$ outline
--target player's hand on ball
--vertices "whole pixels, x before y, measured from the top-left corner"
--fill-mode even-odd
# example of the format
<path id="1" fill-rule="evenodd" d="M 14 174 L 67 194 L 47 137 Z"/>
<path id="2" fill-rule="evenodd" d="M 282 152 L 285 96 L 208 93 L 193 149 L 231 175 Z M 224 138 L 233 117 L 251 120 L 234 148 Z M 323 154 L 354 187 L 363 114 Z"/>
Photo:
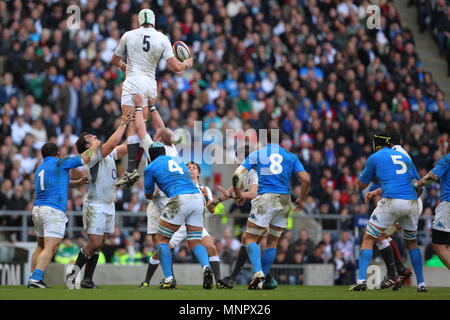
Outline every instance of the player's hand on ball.
<path id="1" fill-rule="evenodd" d="M 83 176 L 80 180 L 81 184 L 88 184 L 89 182 L 89 180 L 87 176 Z"/>
<path id="2" fill-rule="evenodd" d="M 295 211 L 299 211 L 302 210 L 303 206 L 303 201 L 302 201 L 299 199 L 298 198 L 295 202 Z"/>
<path id="3" fill-rule="evenodd" d="M 135 107 L 142 107 L 144 103 L 144 101 L 142 95 L 138 94 L 133 94 L 132 97 L 132 99 L 135 105 Z"/>
<path id="4" fill-rule="evenodd" d="M 123 63 L 120 68 L 123 73 L 126 73 L 126 69 L 127 65 L 124 63 Z"/>
<path id="5" fill-rule="evenodd" d="M 192 68 L 194 63 L 194 62 L 193 58 L 189 58 L 185 60 L 184 59 L 183 63 L 186 67 L 187 68 Z"/>

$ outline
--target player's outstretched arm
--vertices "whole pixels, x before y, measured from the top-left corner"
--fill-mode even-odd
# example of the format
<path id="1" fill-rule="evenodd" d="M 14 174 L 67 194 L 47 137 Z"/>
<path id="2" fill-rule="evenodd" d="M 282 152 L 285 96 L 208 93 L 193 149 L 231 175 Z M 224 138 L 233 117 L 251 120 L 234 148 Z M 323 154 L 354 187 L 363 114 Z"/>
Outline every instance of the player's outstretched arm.
<path id="1" fill-rule="evenodd" d="M 143 114 L 142 110 L 143 106 L 143 97 L 139 94 L 133 94 L 132 97 L 133 101 L 135 105 L 135 123 L 139 138 L 143 140 L 148 133 L 147 132 Z"/>
<path id="2" fill-rule="evenodd" d="M 301 193 L 299 197 L 295 202 L 297 212 L 301 210 L 306 199 L 309 193 L 311 183 L 311 179 L 309 174 L 305 171 L 300 171 L 298 172 L 297 173 L 297 177 L 300 182 L 301 182 Z"/>
<path id="3" fill-rule="evenodd" d="M 192 68 L 193 66 L 193 58 L 189 58 L 181 62 L 173 56 L 173 57 L 167 59 L 167 66 L 169 69 L 170 70 L 176 72 L 181 72 L 189 68 Z"/>
<path id="4" fill-rule="evenodd" d="M 165 128 L 165 126 L 164 122 L 161 117 L 155 105 L 155 101 L 149 99 L 149 107 L 151 116 L 152 126 L 155 132 L 159 129 L 164 128 Z"/>
<path id="5" fill-rule="evenodd" d="M 129 123 L 134 120 L 134 116 L 129 112 L 128 112 L 122 116 L 120 124 L 116 130 L 113 134 L 101 147 L 101 153 L 102 157 L 105 157 L 110 154 L 119 143 Z"/>
<path id="6" fill-rule="evenodd" d="M 415 188 L 419 187 L 423 187 L 433 183 L 437 181 L 438 179 L 438 178 L 434 173 L 430 171 L 423 177 L 418 181 L 414 183 Z"/>
<path id="7" fill-rule="evenodd" d="M 93 159 L 95 151 L 101 145 L 101 141 L 99 140 L 97 140 L 93 142 L 88 150 L 84 151 L 80 156 L 82 161 L 82 164 L 87 164 Z"/>
<path id="8" fill-rule="evenodd" d="M 69 187 L 76 187 L 81 186 L 87 183 L 88 181 L 88 180 L 87 176 L 84 176 L 79 179 L 70 180 Z"/>

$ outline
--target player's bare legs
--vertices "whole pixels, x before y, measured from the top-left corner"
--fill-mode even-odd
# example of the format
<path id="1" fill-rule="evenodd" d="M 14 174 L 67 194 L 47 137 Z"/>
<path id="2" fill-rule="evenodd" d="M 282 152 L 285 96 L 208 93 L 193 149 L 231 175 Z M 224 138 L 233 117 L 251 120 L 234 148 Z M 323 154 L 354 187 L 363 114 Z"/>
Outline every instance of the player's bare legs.
<path id="1" fill-rule="evenodd" d="M 31 268 L 31 272 L 32 272 L 36 269 L 36 265 L 37 259 L 44 247 L 44 238 L 42 237 L 37 237 L 37 245 L 32 255 Z"/>
<path id="2" fill-rule="evenodd" d="M 450 271 L 450 251 L 447 245 L 433 243 L 432 246 L 433 251 L 437 254 L 440 259 L 446 266 Z"/>
<path id="3" fill-rule="evenodd" d="M 60 243 L 63 241 L 59 238 L 49 237 L 43 237 L 43 249 L 37 255 L 35 265 L 32 276 L 28 285 L 29 288 L 46 288 L 46 286 L 43 282 L 43 276 L 48 266 L 56 252 Z"/>
<path id="4" fill-rule="evenodd" d="M 122 185 L 130 186 L 134 184 L 139 178 L 138 168 L 141 157 L 139 156 L 140 150 L 139 151 L 140 141 L 134 121 L 131 121 L 128 126 L 126 131 L 127 139 L 128 161 L 127 169 L 124 176 L 115 183 L 115 186 L 124 186 Z M 126 113 L 135 114 L 135 106 L 122 105 L 122 114 L 128 114 Z M 143 111 L 144 120 L 148 115 L 148 108 L 144 106 Z"/>
<path id="5" fill-rule="evenodd" d="M 244 244 L 245 244 L 249 258 L 253 268 L 254 274 L 253 280 L 249 283 L 248 289 L 262 289 L 263 283 L 265 278 L 262 266 L 261 259 L 261 250 L 258 244 L 258 240 L 264 232 L 265 228 L 258 226 L 252 222 L 248 221 L 246 231 L 247 235 L 246 235 Z"/>

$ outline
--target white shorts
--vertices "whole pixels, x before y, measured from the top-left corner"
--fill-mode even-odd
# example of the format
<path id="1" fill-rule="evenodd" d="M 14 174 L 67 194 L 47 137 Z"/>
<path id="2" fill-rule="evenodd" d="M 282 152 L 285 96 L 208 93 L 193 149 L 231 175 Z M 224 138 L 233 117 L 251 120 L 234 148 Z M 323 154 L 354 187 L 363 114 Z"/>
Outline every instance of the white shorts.
<path id="1" fill-rule="evenodd" d="M 382 198 L 378 203 L 370 218 L 369 222 L 374 225 L 380 228 L 386 229 L 398 222 L 402 229 L 409 231 L 417 231 L 419 218 L 422 211 L 422 202 L 418 200 L 392 199 L 386 198 Z"/>
<path id="2" fill-rule="evenodd" d="M 156 80 L 152 79 L 147 76 L 128 76 L 123 83 L 122 89 L 121 104 L 122 105 L 134 106 L 134 103 L 132 99 L 132 94 L 141 94 L 144 98 L 144 106 L 148 106 L 148 98 L 156 99 L 157 95 L 157 85 Z"/>
<path id="3" fill-rule="evenodd" d="M 203 227 L 204 213 L 204 199 L 202 195 L 198 193 L 199 194 L 184 194 L 180 195 L 170 198 L 165 206 L 161 215 L 161 219 L 169 223 L 176 225 L 180 225 L 184 224 L 199 227 Z"/>
<path id="4" fill-rule="evenodd" d="M 446 201 L 442 202 L 436 207 L 435 212 L 435 217 L 434 217 L 432 229 L 433 229 L 446 232 L 450 232 L 450 202 Z"/>
<path id="5" fill-rule="evenodd" d="M 169 242 L 172 248 L 174 248 L 176 247 L 187 238 L 187 230 L 185 225 L 181 225 L 179 229 L 174 233 Z M 210 235 L 206 229 L 204 227 L 202 230 L 202 238 L 203 238 Z"/>
<path id="6" fill-rule="evenodd" d="M 107 233 L 111 234 L 114 233 L 115 221 L 115 206 L 113 202 L 109 203 L 105 202 L 91 202 L 85 201 L 83 205 L 83 224 L 84 228 L 88 234 L 99 235 L 103 235 Z"/>
<path id="7" fill-rule="evenodd" d="M 270 225 L 276 226 L 282 228 L 286 228 L 288 219 L 289 213 L 291 209 L 291 200 L 289 194 L 283 194 L 266 193 L 258 195 L 255 199 L 252 200 L 252 206 L 250 214 L 248 220 L 253 223 L 260 227 L 265 227 L 266 229 Z"/>
<path id="8" fill-rule="evenodd" d="M 54 208 L 47 206 L 34 206 L 32 210 L 32 218 L 36 233 L 36 236 L 41 238 L 44 237 L 49 237 L 63 239 L 65 234 L 66 224 L 68 220 L 67 216 L 64 212 Z"/>
<path id="9" fill-rule="evenodd" d="M 157 234 L 157 229 L 162 211 L 155 201 L 154 200 L 150 200 L 147 207 L 147 234 Z"/>

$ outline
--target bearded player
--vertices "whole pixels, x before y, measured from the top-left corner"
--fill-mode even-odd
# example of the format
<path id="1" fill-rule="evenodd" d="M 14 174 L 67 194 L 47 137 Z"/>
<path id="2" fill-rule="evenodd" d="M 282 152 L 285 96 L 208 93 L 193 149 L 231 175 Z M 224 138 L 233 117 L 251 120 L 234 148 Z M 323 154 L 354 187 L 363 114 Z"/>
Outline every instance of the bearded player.
<path id="1" fill-rule="evenodd" d="M 155 74 L 158 62 L 162 57 L 166 60 L 168 69 L 175 72 L 180 72 L 193 66 L 193 59 L 189 58 L 181 62 L 174 56 L 171 43 L 167 36 L 159 32 L 155 28 L 155 16 L 153 11 L 149 9 L 143 9 L 138 13 L 139 28 L 126 32 L 122 37 L 115 51 L 112 59 L 112 63 L 126 73 L 126 79 L 123 84 L 121 102 L 122 113 L 124 114 L 128 111 L 134 112 L 134 105 L 132 99 L 132 95 L 137 93 L 143 96 L 145 109 L 143 109 L 145 119 L 148 112 L 149 98 L 151 103 L 157 99 L 157 84 L 155 78 Z M 116 182 L 115 186 L 120 186 L 125 185 L 130 186 L 138 180 L 139 174 L 137 170 L 138 164 L 136 160 L 139 150 L 139 137 L 136 133 L 136 126 L 132 123 L 127 129 L 128 166 L 127 171 L 123 178 Z M 153 104 L 150 108 L 151 111 L 157 109 Z M 127 65 L 122 59 L 126 55 Z"/>

